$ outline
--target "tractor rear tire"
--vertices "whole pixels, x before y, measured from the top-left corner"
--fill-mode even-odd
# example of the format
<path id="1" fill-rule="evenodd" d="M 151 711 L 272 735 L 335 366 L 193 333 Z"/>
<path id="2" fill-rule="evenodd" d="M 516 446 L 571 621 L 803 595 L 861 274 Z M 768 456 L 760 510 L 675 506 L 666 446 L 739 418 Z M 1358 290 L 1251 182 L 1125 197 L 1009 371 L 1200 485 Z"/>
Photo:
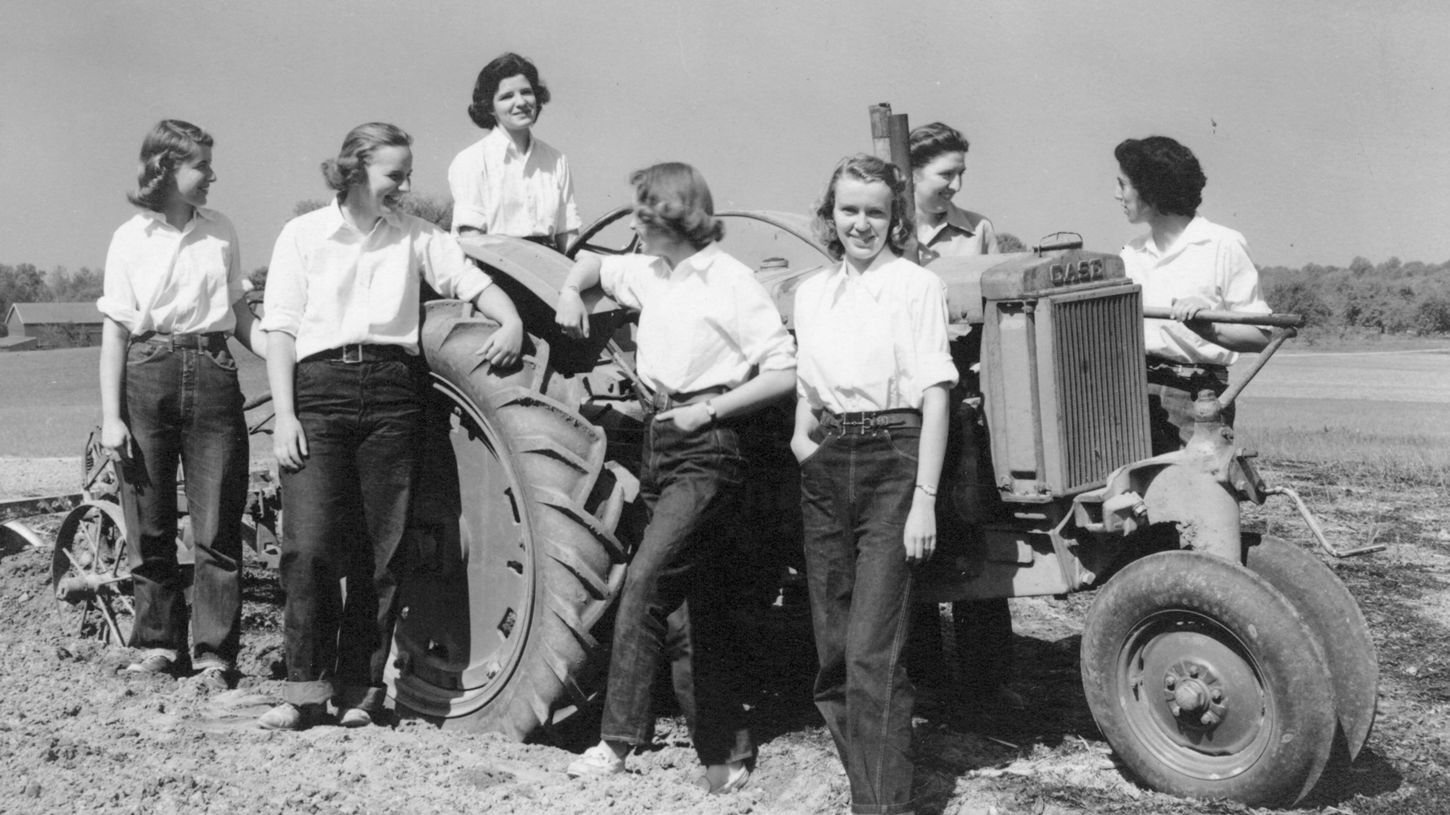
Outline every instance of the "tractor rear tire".
<path id="1" fill-rule="evenodd" d="M 625 551 L 613 534 L 630 475 L 605 463 L 605 434 L 569 407 L 567 389 L 551 388 L 546 346 L 534 339 L 533 352 L 512 369 L 496 370 L 475 353 L 497 325 L 470 315 L 465 304 L 432 304 L 422 332 L 422 346 L 431 370 L 430 425 L 408 553 L 390 679 L 398 708 L 447 727 L 497 731 L 521 740 L 555 719 L 558 708 L 587 701 L 590 692 L 578 679 L 599 644 L 591 632 L 618 592 L 624 576 Z"/>
<path id="2" fill-rule="evenodd" d="M 1343 742 L 1335 745 L 1345 751 L 1345 757 L 1352 762 L 1367 741 L 1375 721 L 1379 670 L 1376 653 L 1367 623 L 1352 594 L 1324 562 L 1302 548 L 1278 538 L 1245 535 L 1245 559 L 1248 568 L 1265 579 L 1289 599 L 1314 630 L 1324 647 L 1335 692 L 1335 706 Z"/>
<path id="3" fill-rule="evenodd" d="M 1334 694 L 1324 650 L 1315 631 L 1288 599 L 1267 581 L 1237 563 L 1195 552 L 1173 551 L 1149 555 L 1126 566 L 1101 589 L 1087 617 L 1081 648 L 1081 668 L 1086 698 L 1096 723 L 1126 766 L 1150 787 L 1184 797 L 1233 799 L 1252 806 L 1292 804 L 1313 788 L 1329 757 L 1335 734 Z"/>

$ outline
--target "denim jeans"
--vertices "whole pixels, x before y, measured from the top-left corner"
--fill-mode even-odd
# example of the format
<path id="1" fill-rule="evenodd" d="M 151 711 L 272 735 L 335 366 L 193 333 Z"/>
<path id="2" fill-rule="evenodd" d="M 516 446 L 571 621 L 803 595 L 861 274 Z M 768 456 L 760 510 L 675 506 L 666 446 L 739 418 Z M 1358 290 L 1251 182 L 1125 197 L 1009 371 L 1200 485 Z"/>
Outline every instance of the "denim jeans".
<path id="1" fill-rule="evenodd" d="M 920 429 L 895 427 L 856 434 L 825 434 L 819 449 L 800 464 L 807 578 L 819 664 L 813 698 L 832 735 L 851 784 L 852 812 L 893 814 L 912 811 L 913 766 L 911 755 L 913 691 L 902 655 L 909 631 L 913 575 L 905 559 L 904 527 L 913 497 Z"/>
<path id="2" fill-rule="evenodd" d="M 423 377 L 421 364 L 399 361 L 348 363 L 337 361 L 303 361 L 295 368 L 296 409 L 310 453 L 301 470 L 281 472 L 284 535 L 279 563 L 285 595 L 284 642 L 287 671 L 283 700 L 295 704 L 322 703 L 337 695 L 339 706 L 379 711 L 384 699 L 384 673 L 396 619 L 397 577 L 393 562 L 405 530 L 421 438 Z M 338 581 L 346 577 L 345 600 Z"/>
<path id="3" fill-rule="evenodd" d="M 248 470 L 248 441 L 236 366 L 223 338 L 215 338 L 206 349 L 172 348 L 166 338 L 158 337 L 128 345 L 122 414 L 133 440 L 132 457 L 121 473 L 121 503 L 128 531 L 136 613 L 131 646 L 183 651 L 187 637 L 187 613 L 183 582 L 177 559 L 177 463 L 182 462 L 190 527 L 194 541 L 193 607 L 191 614 L 192 662 L 233 667 L 239 647 L 241 598 L 240 575 L 242 556 L 241 521 L 246 501 Z"/>
<path id="4" fill-rule="evenodd" d="M 693 681 L 676 671 L 676 689 L 684 711 L 694 710 L 694 742 L 700 761 L 706 765 L 748 760 L 754 752 L 731 668 L 736 647 L 727 613 L 729 533 L 740 512 L 744 466 L 737 429 L 728 421 L 686 433 L 670 422 L 648 422 L 641 465 L 641 495 L 650 519 L 628 569 L 617 614 L 601 732 L 602 739 L 637 745 L 647 743 L 653 726 L 652 687 L 662 659 L 670 615 L 688 599 L 688 640 Z"/>

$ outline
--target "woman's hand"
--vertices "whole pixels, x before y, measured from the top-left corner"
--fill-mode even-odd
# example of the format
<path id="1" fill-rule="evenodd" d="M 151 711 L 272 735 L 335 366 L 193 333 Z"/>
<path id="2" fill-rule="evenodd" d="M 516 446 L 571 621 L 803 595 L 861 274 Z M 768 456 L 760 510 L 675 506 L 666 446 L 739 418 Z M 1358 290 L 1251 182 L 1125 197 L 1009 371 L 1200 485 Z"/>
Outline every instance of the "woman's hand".
<path id="1" fill-rule="evenodd" d="M 708 425 L 713 421 L 713 417 L 703 401 L 666 410 L 655 415 L 655 421 L 671 421 L 680 429 L 686 432 L 691 432 Z"/>
<path id="2" fill-rule="evenodd" d="M 495 367 L 507 367 L 513 365 L 518 359 L 522 345 L 523 333 L 521 320 L 512 320 L 503 323 L 478 349 L 477 355 L 484 358 Z"/>
<path id="3" fill-rule="evenodd" d="M 131 437 L 127 425 L 118 418 L 103 419 L 101 430 L 101 445 L 113 459 L 123 462 L 129 460 L 131 443 Z"/>
<path id="4" fill-rule="evenodd" d="M 308 453 L 308 447 L 304 432 L 299 420 L 294 416 L 284 416 L 278 415 L 275 419 L 273 434 L 274 454 L 280 467 L 294 471 L 303 469 Z"/>
<path id="5" fill-rule="evenodd" d="M 588 314 L 579 291 L 573 288 L 566 287 L 561 291 L 556 306 L 556 321 L 565 335 L 574 338 L 587 338 L 589 334 Z"/>
<path id="6" fill-rule="evenodd" d="M 1201 311 L 1212 309 L 1213 304 L 1203 297 L 1196 295 L 1175 299 L 1171 302 L 1170 311 L 1173 319 L 1182 322 L 1193 321 Z"/>
<path id="7" fill-rule="evenodd" d="M 819 449 L 820 444 L 810 439 L 808 435 L 797 434 L 793 434 L 790 443 L 790 448 L 797 462 L 800 463 L 815 453 Z"/>
<path id="8" fill-rule="evenodd" d="M 936 532 L 935 501 L 918 490 L 914 494 L 912 505 L 906 520 L 904 534 L 904 544 L 906 560 L 909 564 L 919 564 L 929 559 L 934 552 L 936 544 Z"/>

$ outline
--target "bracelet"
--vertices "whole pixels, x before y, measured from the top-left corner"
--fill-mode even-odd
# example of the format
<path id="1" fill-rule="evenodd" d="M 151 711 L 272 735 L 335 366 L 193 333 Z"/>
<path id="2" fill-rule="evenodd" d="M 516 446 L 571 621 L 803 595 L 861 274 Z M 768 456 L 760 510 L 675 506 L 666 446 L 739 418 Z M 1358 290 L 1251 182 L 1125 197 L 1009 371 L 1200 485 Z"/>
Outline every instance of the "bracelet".
<path id="1" fill-rule="evenodd" d="M 710 399 L 707 399 L 702 403 L 709 415 L 710 423 L 713 424 L 718 420 L 717 412 Z"/>
<path id="2" fill-rule="evenodd" d="M 918 483 L 914 486 L 930 498 L 936 498 L 938 493 L 937 487 L 932 486 L 922 483 Z"/>

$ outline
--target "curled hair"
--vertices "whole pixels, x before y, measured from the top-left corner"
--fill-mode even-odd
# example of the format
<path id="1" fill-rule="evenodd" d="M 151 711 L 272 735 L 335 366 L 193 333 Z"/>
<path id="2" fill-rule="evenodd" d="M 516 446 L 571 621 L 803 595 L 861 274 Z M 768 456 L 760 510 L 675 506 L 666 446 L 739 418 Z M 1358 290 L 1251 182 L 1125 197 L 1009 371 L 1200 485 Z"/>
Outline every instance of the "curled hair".
<path id="1" fill-rule="evenodd" d="M 196 125 L 181 120 L 167 119 L 157 123 L 147 135 L 140 150 L 140 160 L 136 190 L 127 194 L 128 201 L 136 206 L 159 212 L 165 204 L 165 197 L 177 167 L 199 155 L 202 148 L 214 146 L 212 136 Z"/>
<path id="2" fill-rule="evenodd" d="M 392 146 L 409 148 L 413 138 L 399 127 L 387 123 L 373 122 L 357 126 L 347 134 L 337 157 L 323 162 L 321 167 L 324 178 L 328 186 L 339 194 L 339 200 L 344 200 L 349 187 L 363 178 L 372 153 L 379 148 Z"/>
<path id="3" fill-rule="evenodd" d="M 920 169 L 942 154 L 955 152 L 966 153 L 969 149 L 969 142 L 961 132 L 941 122 L 934 122 L 911 130 L 909 138 L 909 150 L 912 169 Z"/>
<path id="4" fill-rule="evenodd" d="M 1142 202 L 1152 206 L 1161 214 L 1193 217 L 1202 201 L 1202 191 L 1206 183 L 1206 178 L 1197 159 L 1190 149 L 1171 138 L 1162 136 L 1151 136 L 1144 139 L 1127 139 L 1116 146 L 1114 153 L 1122 171 L 1137 192 Z"/>
<path id="5" fill-rule="evenodd" d="M 641 224 L 668 231 L 698 249 L 724 237 L 724 225 L 714 214 L 712 195 L 702 175 L 691 165 L 678 162 L 665 162 L 636 171 L 630 175 L 630 182 L 635 188 L 635 217 Z"/>
<path id="6" fill-rule="evenodd" d="M 885 183 L 892 193 L 891 221 L 888 231 L 888 244 L 895 254 L 902 255 L 914 232 L 914 205 L 907 198 L 907 185 L 902 171 L 893 164 L 868 154 L 856 154 L 842 159 L 837 165 L 828 183 L 823 197 L 816 208 L 814 226 L 817 236 L 833 259 L 840 260 L 844 257 L 844 246 L 839 237 L 834 219 L 834 210 L 836 203 L 836 188 L 839 180 L 845 177 L 868 183 L 875 182 Z"/>
<path id="7" fill-rule="evenodd" d="M 471 103 L 468 108 L 469 117 L 480 128 L 491 129 L 498 124 L 492 103 L 503 80 L 522 74 L 529 82 L 534 92 L 537 108 L 535 114 L 536 119 L 551 98 L 548 88 L 542 83 L 536 66 L 526 58 L 511 52 L 506 52 L 488 63 L 480 72 L 476 80 Z"/>

